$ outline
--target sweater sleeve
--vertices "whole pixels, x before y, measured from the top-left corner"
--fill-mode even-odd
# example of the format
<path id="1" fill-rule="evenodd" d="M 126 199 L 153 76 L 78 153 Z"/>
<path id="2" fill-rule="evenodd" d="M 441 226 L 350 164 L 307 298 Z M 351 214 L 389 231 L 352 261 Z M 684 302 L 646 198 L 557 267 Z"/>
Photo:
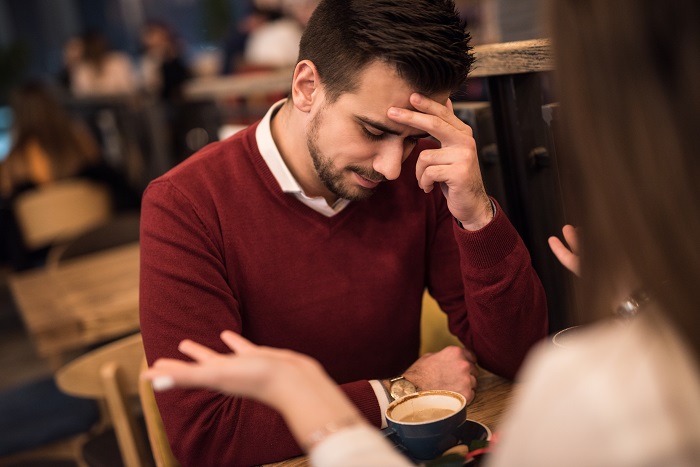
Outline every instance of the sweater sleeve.
<path id="1" fill-rule="evenodd" d="M 219 340 L 220 333 L 227 329 L 242 332 L 243 324 L 236 293 L 230 286 L 223 256 L 222 242 L 210 217 L 199 212 L 197 206 L 168 181 L 152 182 L 144 196 L 141 225 L 140 316 L 144 346 L 149 366 L 158 358 L 187 358 L 177 351 L 178 343 L 187 337 L 223 353 L 231 351 Z M 271 408 L 251 400 L 228 396 L 204 390 L 176 389 L 155 394 L 173 452 L 183 466 L 255 465 L 278 461 L 303 454 L 281 416 Z M 378 404 L 370 385 L 366 380 L 342 385 L 342 389 L 376 427 L 381 423 Z"/>
<path id="2" fill-rule="evenodd" d="M 532 266 L 529 254 L 523 242 L 501 208 L 497 205 L 496 214 L 490 223 L 478 231 L 467 231 L 458 226 L 445 207 L 439 216 L 430 260 L 429 287 L 443 310 L 447 312 L 450 329 L 465 345 L 476 353 L 480 366 L 512 380 L 532 346 L 547 335 L 548 327 L 546 295 L 540 281 Z M 447 236 L 455 236 L 458 250 L 458 260 L 453 257 L 456 252 L 448 246 L 455 243 L 448 240 Z M 456 284 L 454 277 L 462 276 L 462 284 Z"/>

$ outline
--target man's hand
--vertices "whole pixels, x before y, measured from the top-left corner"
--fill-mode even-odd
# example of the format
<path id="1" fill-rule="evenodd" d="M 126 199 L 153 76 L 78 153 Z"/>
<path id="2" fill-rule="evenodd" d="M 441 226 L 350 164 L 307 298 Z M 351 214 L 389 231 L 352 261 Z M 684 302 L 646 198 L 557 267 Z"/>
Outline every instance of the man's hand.
<path id="1" fill-rule="evenodd" d="M 427 132 L 441 142 L 441 148 L 423 151 L 419 157 L 416 168 L 416 176 L 420 187 L 427 193 L 432 191 L 435 183 L 439 183 L 446 198 L 448 207 L 453 216 L 460 221 L 466 230 L 477 230 L 485 226 L 493 217 L 491 202 L 485 191 L 478 162 L 476 147 L 471 128 L 455 116 L 449 98 L 446 106 L 419 94 L 415 93 L 410 96 L 410 101 L 417 111 L 395 107 L 389 108 L 387 116 L 395 122 Z"/>
<path id="2" fill-rule="evenodd" d="M 402 374 L 409 380 L 418 386 L 420 390 L 442 389 L 454 391 L 463 395 L 469 403 L 474 399 L 477 382 L 478 369 L 473 354 L 469 351 L 456 346 L 449 346 L 436 353 L 427 353 L 422 356 Z"/>

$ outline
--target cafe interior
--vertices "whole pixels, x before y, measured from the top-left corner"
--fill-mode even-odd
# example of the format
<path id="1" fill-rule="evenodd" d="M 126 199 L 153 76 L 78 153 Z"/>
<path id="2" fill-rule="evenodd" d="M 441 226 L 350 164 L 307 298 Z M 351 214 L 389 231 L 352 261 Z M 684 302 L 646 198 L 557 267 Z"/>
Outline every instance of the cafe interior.
<path id="1" fill-rule="evenodd" d="M 11 423 L 0 422 L 0 466 L 26 467 L 169 466 L 180 465 L 172 454 L 150 383 L 139 378 L 146 366 L 139 326 L 139 243 L 140 199 L 148 184 L 209 144 L 227 138 L 263 117 L 271 105 L 288 95 L 300 35 L 316 1 L 310 0 L 0 0 L 0 164 L 4 164 L 15 142 L 21 109 L 34 105 L 65 125 L 69 121 L 94 150 L 87 158 L 100 170 L 96 179 L 77 178 L 78 166 L 55 180 L 38 180 L 30 186 L 0 186 L 2 224 L 0 241 L 0 417 L 15 417 Z M 546 239 L 577 220 L 564 208 L 572 172 L 559 141 L 559 106 L 552 89 L 554 68 L 551 45 L 542 31 L 538 0 L 462 0 L 456 2 L 460 15 L 467 21 L 477 62 L 461 91 L 453 96 L 455 114 L 472 128 L 486 192 L 496 199 L 525 243 L 547 296 L 549 336 L 564 341 L 563 332 L 576 328 L 574 277 L 554 256 Z M 495 433 L 515 387 L 514 383 L 482 369 L 476 396 L 467 415 Z M 447 330 L 447 321 L 434 299 L 424 293 L 420 353 L 436 352 L 449 345 L 462 345 Z M 82 72 L 92 53 L 104 56 L 113 68 L 102 77 Z M 293 466 L 310 465 L 306 456 L 274 464 Z"/>

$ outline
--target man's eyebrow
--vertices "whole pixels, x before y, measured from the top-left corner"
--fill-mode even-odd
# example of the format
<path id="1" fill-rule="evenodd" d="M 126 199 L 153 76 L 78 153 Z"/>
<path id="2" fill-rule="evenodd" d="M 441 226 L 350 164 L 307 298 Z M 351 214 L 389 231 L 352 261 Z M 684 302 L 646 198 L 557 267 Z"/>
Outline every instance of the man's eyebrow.
<path id="1" fill-rule="evenodd" d="M 356 115 L 355 118 L 369 126 L 373 127 L 376 129 L 389 134 L 400 136 L 401 132 L 391 129 L 385 125 L 368 117 L 360 115 Z M 422 138 L 426 138 L 430 136 L 428 133 L 422 133 L 417 135 L 411 135 L 411 138 L 415 138 L 418 139 Z"/>

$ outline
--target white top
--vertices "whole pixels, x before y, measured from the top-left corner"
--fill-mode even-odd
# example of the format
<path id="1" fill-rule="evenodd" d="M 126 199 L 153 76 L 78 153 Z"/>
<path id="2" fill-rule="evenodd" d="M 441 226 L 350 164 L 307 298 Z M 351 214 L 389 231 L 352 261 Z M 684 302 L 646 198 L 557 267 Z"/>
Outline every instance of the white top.
<path id="1" fill-rule="evenodd" d="M 605 323 L 571 337 L 572 347 L 563 349 L 543 344 L 532 353 L 521 374 L 523 385 L 511 411 L 500 427 L 502 436 L 488 467 L 533 466 L 541 467 L 650 466 L 700 466 L 700 373 L 690 353 L 678 340 L 673 330 L 665 324 L 653 324 L 641 318 L 628 325 Z"/>
<path id="2" fill-rule="evenodd" d="M 311 452 L 309 458 L 312 466 L 319 467 L 348 467 L 352 466 L 363 467 L 375 466 L 404 467 L 415 466 L 403 454 L 399 453 L 393 445 L 375 428 L 365 424 L 348 427 L 322 440 Z"/>
<path id="3" fill-rule="evenodd" d="M 299 52 L 299 45 L 303 29 L 297 21 L 289 18 L 282 18 L 263 25 L 251 32 L 246 42 L 244 54 L 244 59 L 247 64 L 252 65 L 276 68 L 296 65 Z"/>
<path id="4" fill-rule="evenodd" d="M 73 94 L 78 97 L 100 97 L 135 93 L 138 89 L 138 84 L 134 68 L 130 59 L 126 54 L 119 52 L 112 52 L 108 56 L 99 75 L 92 66 L 84 62 L 76 65 L 71 81 Z"/>

